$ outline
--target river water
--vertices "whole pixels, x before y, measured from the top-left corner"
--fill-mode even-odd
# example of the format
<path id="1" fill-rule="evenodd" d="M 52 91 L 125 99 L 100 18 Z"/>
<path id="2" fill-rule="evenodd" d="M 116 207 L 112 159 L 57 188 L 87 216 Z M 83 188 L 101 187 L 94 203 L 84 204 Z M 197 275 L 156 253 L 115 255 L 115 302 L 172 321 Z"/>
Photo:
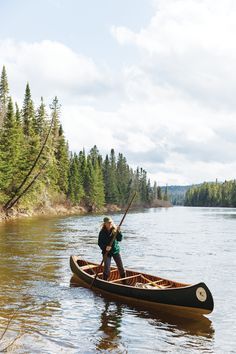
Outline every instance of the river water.
<path id="1" fill-rule="evenodd" d="M 78 216 L 58 218 L 37 218 L 12 221 L 0 224 L 0 338 L 10 316 L 14 314 L 8 330 L 0 342 L 0 349 L 7 346 L 18 334 L 19 338 L 8 350 L 13 353 L 91 353 L 102 352 L 125 353 L 236 353 L 236 293 L 235 288 L 236 280 L 236 209 L 175 207 L 167 209 L 150 209 L 132 213 L 128 215 L 123 226 L 124 239 L 121 244 L 121 252 L 125 266 L 138 270 L 176 280 L 192 283 L 203 281 L 208 285 L 214 297 L 215 309 L 206 319 L 198 322 L 148 311 L 112 301 L 83 287 L 70 286 L 71 274 L 69 266 L 69 255 L 78 254 L 89 260 L 101 262 L 101 255 L 97 245 L 97 236 L 101 222 L 102 216 Z M 117 214 L 112 217 L 118 224 L 121 215 Z"/>

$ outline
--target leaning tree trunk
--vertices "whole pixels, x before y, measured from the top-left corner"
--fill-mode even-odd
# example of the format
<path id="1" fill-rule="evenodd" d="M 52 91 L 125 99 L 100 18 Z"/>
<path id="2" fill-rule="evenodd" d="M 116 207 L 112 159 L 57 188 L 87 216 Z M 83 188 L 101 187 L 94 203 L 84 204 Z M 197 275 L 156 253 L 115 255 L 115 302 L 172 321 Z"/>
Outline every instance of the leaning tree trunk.
<path id="1" fill-rule="evenodd" d="M 25 190 L 28 190 L 28 188 L 25 188 L 24 191 L 18 196 L 17 196 L 20 191 L 27 181 L 31 175 L 37 164 L 43 152 L 46 145 L 52 129 L 54 119 L 52 118 L 50 126 L 47 134 L 40 150 L 36 158 L 29 171 L 19 186 L 16 190 L 13 196 L 7 201 L 3 207 L 4 210 L 7 210 L 13 207 L 14 204 L 15 206 L 16 201 L 18 201 L 26 192 Z M 34 179 L 36 178 L 33 179 L 34 181 L 38 178 Z M 39 175 L 41 172 L 38 174 Z"/>

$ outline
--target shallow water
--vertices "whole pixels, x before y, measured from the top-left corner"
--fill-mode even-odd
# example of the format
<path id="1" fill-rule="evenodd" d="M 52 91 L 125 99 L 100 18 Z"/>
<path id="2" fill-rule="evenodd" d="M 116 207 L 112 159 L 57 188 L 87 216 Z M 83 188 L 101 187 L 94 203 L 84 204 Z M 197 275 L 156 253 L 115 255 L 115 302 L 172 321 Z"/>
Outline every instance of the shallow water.
<path id="1" fill-rule="evenodd" d="M 70 286 L 71 272 L 69 266 L 69 255 L 78 254 L 89 260 L 101 262 L 101 255 L 97 245 L 97 236 L 102 216 L 79 216 L 79 217 L 28 219 L 0 224 L 0 283 L 0 335 L 6 325 L 6 320 L 17 309 L 7 332 L 0 344 L 0 350 L 19 333 L 20 337 L 11 348 L 12 353 L 89 353 L 99 352 L 130 353 L 147 353 L 151 352 L 168 353 L 234 353 L 236 346 L 235 332 L 236 328 L 235 272 L 236 240 L 236 209 L 210 208 L 192 208 L 177 207 L 169 209 L 153 209 L 134 212 L 128 215 L 123 226 L 124 239 L 121 244 L 121 252 L 125 266 L 138 270 L 176 280 L 193 283 L 203 281 L 207 284 L 213 295 L 215 303 L 214 312 L 206 318 L 199 322 L 147 311 L 112 301 L 86 288 Z M 117 213 L 113 219 L 118 223 L 121 216 Z"/>

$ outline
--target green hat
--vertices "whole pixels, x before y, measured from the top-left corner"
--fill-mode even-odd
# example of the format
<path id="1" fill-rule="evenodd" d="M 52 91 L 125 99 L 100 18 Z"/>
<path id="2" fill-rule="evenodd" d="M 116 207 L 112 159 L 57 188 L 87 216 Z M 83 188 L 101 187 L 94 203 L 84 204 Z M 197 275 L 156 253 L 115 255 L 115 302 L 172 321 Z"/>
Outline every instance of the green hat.
<path id="1" fill-rule="evenodd" d="M 105 223 L 112 222 L 112 219 L 109 217 L 104 217 L 103 222 Z"/>

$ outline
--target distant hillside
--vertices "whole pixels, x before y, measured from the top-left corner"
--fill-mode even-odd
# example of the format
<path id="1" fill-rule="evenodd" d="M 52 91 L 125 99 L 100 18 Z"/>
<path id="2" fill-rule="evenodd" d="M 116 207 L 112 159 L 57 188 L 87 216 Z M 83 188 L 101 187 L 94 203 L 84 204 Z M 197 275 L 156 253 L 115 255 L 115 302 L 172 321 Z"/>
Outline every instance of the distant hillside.
<path id="1" fill-rule="evenodd" d="M 173 205 L 184 205 L 185 195 L 188 190 L 192 187 L 192 185 L 182 186 L 174 185 L 172 186 L 168 186 L 168 191 L 169 199 Z M 164 187 L 161 187 L 163 193 L 166 187 L 162 186 Z"/>

